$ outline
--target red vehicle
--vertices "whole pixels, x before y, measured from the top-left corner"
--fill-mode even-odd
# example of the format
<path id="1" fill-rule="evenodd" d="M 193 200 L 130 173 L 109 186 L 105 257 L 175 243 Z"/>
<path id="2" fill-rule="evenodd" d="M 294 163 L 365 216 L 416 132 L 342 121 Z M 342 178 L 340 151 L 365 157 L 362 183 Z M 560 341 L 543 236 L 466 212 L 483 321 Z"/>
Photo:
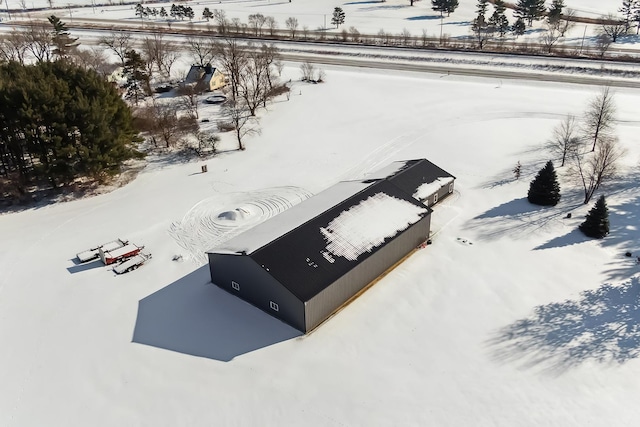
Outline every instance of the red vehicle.
<path id="1" fill-rule="evenodd" d="M 134 244 L 126 244 L 128 245 L 109 251 L 103 251 L 101 247 L 99 250 L 99 254 L 100 258 L 105 265 L 109 265 L 132 257 L 138 255 L 145 246 L 138 246 Z"/>

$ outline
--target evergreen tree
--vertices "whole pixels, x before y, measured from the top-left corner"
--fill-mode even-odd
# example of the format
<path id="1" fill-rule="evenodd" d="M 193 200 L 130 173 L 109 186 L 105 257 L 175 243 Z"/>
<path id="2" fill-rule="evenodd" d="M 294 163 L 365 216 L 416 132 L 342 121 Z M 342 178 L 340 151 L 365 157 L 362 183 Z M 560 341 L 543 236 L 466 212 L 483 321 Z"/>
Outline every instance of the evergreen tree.
<path id="1" fill-rule="evenodd" d="M 512 28 L 512 32 L 517 36 L 523 35 L 525 33 L 526 27 L 524 20 L 520 17 L 519 17 L 513 25 Z"/>
<path id="2" fill-rule="evenodd" d="M 206 19 L 208 22 L 213 16 L 213 14 L 208 7 L 205 7 L 203 11 L 202 17 Z"/>
<path id="3" fill-rule="evenodd" d="M 132 99 L 136 105 L 147 94 L 151 92 L 150 87 L 150 77 L 145 70 L 145 62 L 137 51 L 130 49 L 125 54 L 125 61 L 124 74 L 127 80 L 125 97 L 128 99 Z"/>
<path id="4" fill-rule="evenodd" d="M 334 26 L 335 24 L 338 29 L 339 25 L 344 24 L 345 18 L 345 14 L 342 8 L 338 7 L 335 7 L 334 10 L 331 22 Z"/>
<path id="5" fill-rule="evenodd" d="M 440 13 L 441 17 L 445 13 L 447 13 L 447 16 L 450 16 L 450 13 L 454 12 L 458 5 L 458 0 L 431 0 L 432 6 L 432 10 Z"/>
<path id="6" fill-rule="evenodd" d="M 11 62 L 0 66 L 0 157 L 4 171 L 10 174 L 12 182 L 20 192 L 20 186 L 29 183 L 41 186 L 46 182 L 53 188 L 73 182 L 77 178 L 83 176 L 100 179 L 111 173 L 117 173 L 123 161 L 138 155 L 135 146 L 139 139 L 132 122 L 131 112 L 114 87 L 94 72 L 77 67 L 65 60 L 27 65 Z"/>
<path id="7" fill-rule="evenodd" d="M 552 25 L 556 25 L 561 19 L 563 15 L 561 10 L 565 7 L 564 0 L 552 0 L 552 3 L 549 9 L 547 17 L 548 22 Z"/>
<path id="8" fill-rule="evenodd" d="M 622 15 L 624 20 L 625 28 L 627 32 L 631 26 L 631 23 L 634 19 L 634 13 L 637 6 L 637 0 L 622 0 L 622 6 L 618 10 Z"/>
<path id="9" fill-rule="evenodd" d="M 48 20 L 53 27 L 52 42 L 54 46 L 53 53 L 55 55 L 59 58 L 65 58 L 78 46 L 77 39 L 70 36 L 70 34 L 64 22 L 54 15 L 51 15 Z"/>
<path id="10" fill-rule="evenodd" d="M 514 15 L 517 18 L 521 18 L 525 19 L 530 27 L 531 27 L 534 20 L 540 20 L 544 16 L 546 9 L 544 0 L 518 0 L 515 10 Z"/>
<path id="11" fill-rule="evenodd" d="M 589 211 L 584 222 L 578 227 L 586 236 L 596 238 L 603 238 L 610 232 L 610 227 L 607 207 L 604 194 L 597 201 L 593 208 Z"/>
<path id="12" fill-rule="evenodd" d="M 493 14 L 489 20 L 489 25 L 493 26 L 502 38 L 509 30 L 509 23 L 507 18 L 505 15 L 506 8 L 506 4 L 501 0 L 495 0 L 494 6 L 495 10 Z"/>
<path id="13" fill-rule="evenodd" d="M 560 188 L 555 170 L 551 161 L 548 161 L 543 169 L 540 170 L 534 179 L 530 184 L 528 195 L 529 202 L 537 205 L 548 206 L 555 206 L 559 201 L 561 197 L 560 192 Z"/>
<path id="14" fill-rule="evenodd" d="M 161 18 L 166 18 L 168 15 L 166 9 L 163 7 L 161 7 L 159 14 Z"/>
<path id="15" fill-rule="evenodd" d="M 483 16 L 483 18 L 487 11 L 488 7 L 488 0 L 478 0 L 477 4 L 476 5 L 476 12 L 478 16 L 482 15 Z"/>

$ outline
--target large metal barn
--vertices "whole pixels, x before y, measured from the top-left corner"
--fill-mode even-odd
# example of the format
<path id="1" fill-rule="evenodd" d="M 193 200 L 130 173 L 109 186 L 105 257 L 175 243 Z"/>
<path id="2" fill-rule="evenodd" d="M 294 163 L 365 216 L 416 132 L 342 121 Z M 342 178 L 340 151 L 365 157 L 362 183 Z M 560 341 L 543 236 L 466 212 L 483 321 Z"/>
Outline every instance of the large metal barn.
<path id="1" fill-rule="evenodd" d="M 433 200 L 433 195 L 446 190 L 446 194 L 453 190 L 453 177 L 438 168 L 435 178 L 409 169 L 430 166 L 418 160 L 403 162 L 396 162 L 373 174 L 365 180 L 341 182 L 311 198 L 233 238 L 208 252 L 211 277 L 213 283 L 305 333 L 314 329 L 374 280 L 401 260 L 429 237 L 431 208 L 419 199 Z M 426 197 L 425 189 L 432 192 Z"/>

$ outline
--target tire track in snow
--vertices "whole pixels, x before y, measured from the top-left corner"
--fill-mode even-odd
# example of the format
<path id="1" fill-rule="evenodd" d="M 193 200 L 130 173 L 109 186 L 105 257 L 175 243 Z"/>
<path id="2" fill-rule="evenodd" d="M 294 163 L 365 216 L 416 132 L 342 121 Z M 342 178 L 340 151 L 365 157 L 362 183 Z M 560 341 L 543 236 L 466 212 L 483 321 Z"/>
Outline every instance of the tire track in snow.
<path id="1" fill-rule="evenodd" d="M 188 257 L 198 264 L 205 264 L 207 260 L 206 252 L 219 244 L 311 197 L 313 194 L 301 188 L 290 186 L 270 188 L 251 192 L 221 194 L 202 200 L 190 209 L 181 220 L 171 224 L 169 233 L 176 243 L 188 252 Z"/>

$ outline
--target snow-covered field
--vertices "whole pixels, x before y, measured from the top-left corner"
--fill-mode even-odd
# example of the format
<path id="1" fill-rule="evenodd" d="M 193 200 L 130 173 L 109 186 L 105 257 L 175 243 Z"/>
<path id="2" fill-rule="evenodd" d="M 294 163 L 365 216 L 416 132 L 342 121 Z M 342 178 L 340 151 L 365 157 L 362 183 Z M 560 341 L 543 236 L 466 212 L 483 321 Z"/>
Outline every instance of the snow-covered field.
<path id="1" fill-rule="evenodd" d="M 0 216 L 0 343 L 0 426 L 177 426 L 289 425 L 322 426 L 637 426 L 640 330 L 638 265 L 623 252 L 639 253 L 637 173 L 640 154 L 639 90 L 617 90 L 617 134 L 628 149 L 622 177 L 597 193 L 608 195 L 612 233 L 602 241 L 589 240 L 576 230 L 589 206 L 582 205 L 582 193 L 560 172 L 563 198 L 556 208 L 535 207 L 525 201 L 529 182 L 549 157 L 540 147 L 566 113 L 578 114 L 600 88 L 580 86 L 326 67 L 327 83 L 313 86 L 295 83 L 290 101 L 279 99 L 262 115 L 262 135 L 248 139 L 246 152 L 227 151 L 203 163 L 156 156 L 131 184 L 107 194 Z M 457 176 L 456 193 L 435 208 L 433 215 L 434 243 L 419 251 L 308 337 L 211 285 L 200 250 L 238 226 L 243 227 L 344 179 L 359 178 L 390 161 L 425 157 Z M 153 259 L 134 272 L 118 276 L 98 262 L 75 265 L 75 253 L 117 238 L 126 238 L 153 254 Z M 519 160 L 523 166 L 523 177 L 514 181 L 511 170 Z M 290 67 L 284 71 L 296 81 L 299 71 Z M 230 135 L 224 135 L 223 146 L 232 146 Z"/>
<path id="2" fill-rule="evenodd" d="M 358 0 L 354 1 L 334 0 L 230 0 L 190 0 L 179 3 L 191 6 L 195 12 L 194 27 L 204 27 L 208 24 L 202 17 L 203 8 L 224 10 L 229 21 L 235 18 L 246 24 L 249 15 L 258 13 L 275 18 L 279 28 L 285 28 L 285 21 L 290 17 L 295 17 L 299 24 L 299 31 L 327 29 L 330 34 L 354 27 L 360 32 L 366 34 L 376 34 L 381 30 L 396 35 L 406 30 L 414 36 L 420 36 L 424 33 L 432 37 L 447 36 L 452 37 L 469 36 L 471 21 L 476 15 L 476 0 L 462 0 L 454 13 L 441 19 L 440 14 L 431 10 L 431 2 L 427 0 L 416 1 L 412 8 L 409 0 Z M 48 17 L 51 13 L 50 9 L 43 12 L 18 13 L 24 7 L 28 9 L 48 8 L 52 5 L 59 17 L 69 23 L 83 19 L 101 19 L 112 20 L 115 25 L 126 23 L 136 25 L 141 21 L 135 14 L 133 5 L 123 5 L 117 0 L 73 0 L 61 2 L 57 0 L 4 0 L 4 5 L 0 5 L 0 16 L 9 23 L 13 20 L 31 17 Z M 565 0 L 566 7 L 575 10 L 578 16 L 596 18 L 611 13 L 616 15 L 622 0 Z M 589 43 L 599 29 L 596 25 L 577 24 L 567 34 L 565 42 L 574 44 Z M 344 25 L 338 29 L 330 23 L 334 7 L 342 7 L 346 16 Z M 541 22 L 537 22 L 519 41 L 537 42 L 541 33 Z M 629 47 L 638 43 L 638 37 L 632 35 L 614 45 L 621 47 Z M 155 8 L 164 7 L 168 10 L 172 2 L 142 2 L 146 7 Z M 158 17 L 145 20 L 145 25 L 166 26 L 166 20 Z M 510 9 L 505 13 L 512 24 L 515 20 Z M 2 12 L 6 8 L 14 11 L 12 16 Z M 487 17 L 493 13 L 493 7 L 489 5 Z"/>

